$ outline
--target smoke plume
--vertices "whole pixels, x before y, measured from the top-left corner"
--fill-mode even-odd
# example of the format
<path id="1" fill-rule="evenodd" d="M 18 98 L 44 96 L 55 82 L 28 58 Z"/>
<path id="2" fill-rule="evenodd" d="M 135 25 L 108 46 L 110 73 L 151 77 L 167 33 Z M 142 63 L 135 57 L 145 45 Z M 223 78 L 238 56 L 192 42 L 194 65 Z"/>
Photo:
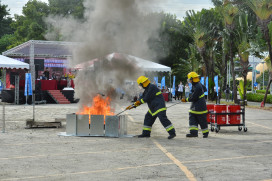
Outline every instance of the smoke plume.
<path id="1" fill-rule="evenodd" d="M 152 6 L 153 3 L 158 3 L 158 0 L 87 0 L 84 2 L 85 10 L 85 20 L 81 22 L 70 17 L 66 18 L 60 17 L 50 17 L 46 20 L 55 30 L 47 35 L 47 38 L 51 40 L 61 36 L 64 41 L 78 42 L 79 44 L 72 50 L 73 54 L 72 59 L 68 61 L 71 67 L 81 63 L 87 62 L 96 58 L 99 60 L 94 63 L 94 70 L 84 69 L 78 72 L 75 81 L 75 96 L 79 98 L 81 105 L 86 105 L 91 102 L 93 96 L 99 92 L 103 94 L 108 94 L 114 92 L 111 90 L 118 88 L 122 88 L 127 94 L 132 91 L 125 86 L 125 80 L 136 80 L 139 75 L 143 74 L 142 68 L 136 66 L 133 61 L 127 61 L 125 54 L 118 57 L 107 58 L 106 56 L 114 52 L 129 54 L 139 57 L 145 58 L 154 57 L 154 52 L 151 51 L 148 45 L 149 38 L 157 38 L 159 29 L 161 24 L 161 20 L 159 16 L 152 16 L 148 15 L 149 11 L 148 7 Z"/>

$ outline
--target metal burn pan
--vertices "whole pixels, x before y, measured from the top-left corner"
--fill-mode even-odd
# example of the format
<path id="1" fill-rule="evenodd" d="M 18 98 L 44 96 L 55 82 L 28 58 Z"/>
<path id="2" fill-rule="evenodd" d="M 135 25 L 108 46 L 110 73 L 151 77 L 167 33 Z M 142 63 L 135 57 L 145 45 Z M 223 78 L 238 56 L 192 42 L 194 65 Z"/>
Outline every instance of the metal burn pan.
<path id="1" fill-rule="evenodd" d="M 67 114 L 66 117 L 66 135 L 75 136 L 97 136 L 116 137 L 120 137 L 127 136 L 127 117 L 126 115 L 116 116 L 106 116 L 105 119 L 105 126 L 104 123 L 104 116 L 102 115 L 91 115 L 90 124 L 89 123 L 89 115 L 85 115 Z"/>
<path id="2" fill-rule="evenodd" d="M 91 115 L 90 133 L 90 136 L 105 136 L 104 131 L 104 116 L 102 115 Z"/>
<path id="3" fill-rule="evenodd" d="M 120 115 L 119 118 L 119 126 L 120 124 L 119 131 L 119 137 L 122 136 L 128 135 L 127 134 L 127 115 Z"/>
<path id="4" fill-rule="evenodd" d="M 77 136 L 88 136 L 90 135 L 89 122 L 89 115 L 77 115 Z"/>
<path id="5" fill-rule="evenodd" d="M 76 129 L 77 119 L 77 115 L 75 114 L 67 114 L 66 117 L 66 134 L 69 135 L 73 135 L 73 136 L 77 135 Z"/>
<path id="6" fill-rule="evenodd" d="M 110 137 L 119 137 L 119 120 L 117 116 L 106 116 L 105 125 L 105 136 Z"/>

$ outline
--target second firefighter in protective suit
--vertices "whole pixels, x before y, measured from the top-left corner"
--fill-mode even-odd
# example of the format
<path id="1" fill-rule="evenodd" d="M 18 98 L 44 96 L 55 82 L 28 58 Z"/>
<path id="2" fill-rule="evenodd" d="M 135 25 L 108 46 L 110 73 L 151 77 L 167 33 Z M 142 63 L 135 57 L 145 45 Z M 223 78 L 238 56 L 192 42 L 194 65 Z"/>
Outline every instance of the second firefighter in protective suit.
<path id="1" fill-rule="evenodd" d="M 203 138 L 207 138 L 209 133 L 208 127 L 207 124 L 207 118 L 206 116 L 208 111 L 207 110 L 205 98 L 204 93 L 207 90 L 205 86 L 200 83 L 199 76 L 196 72 L 190 72 L 188 75 L 188 82 L 193 84 L 192 85 L 192 91 L 191 95 L 187 98 L 186 99 L 182 99 L 183 102 L 192 102 L 191 105 L 189 113 L 189 118 L 190 134 L 187 134 L 186 137 L 198 137 L 198 123 L 200 126 L 203 134 Z"/>
<path id="2" fill-rule="evenodd" d="M 144 89 L 143 95 L 139 97 L 138 101 L 135 102 L 134 105 L 136 107 L 147 102 L 149 109 L 145 116 L 142 134 L 138 136 L 139 138 L 146 137 L 150 137 L 152 125 L 153 125 L 157 117 L 158 117 L 161 123 L 169 134 L 168 139 L 172 139 L 176 136 L 175 131 L 175 130 L 172 124 L 168 119 L 166 115 L 166 110 L 165 101 L 163 96 L 161 92 L 157 87 L 156 85 L 150 83 L 149 79 L 145 76 L 141 76 L 137 79 L 137 83 Z"/>

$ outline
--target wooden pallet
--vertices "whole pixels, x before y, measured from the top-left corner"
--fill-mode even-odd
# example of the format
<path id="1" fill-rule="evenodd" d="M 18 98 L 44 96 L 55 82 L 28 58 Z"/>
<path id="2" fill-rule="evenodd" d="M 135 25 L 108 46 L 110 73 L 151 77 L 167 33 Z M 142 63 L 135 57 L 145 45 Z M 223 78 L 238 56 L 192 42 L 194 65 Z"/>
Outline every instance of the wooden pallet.
<path id="1" fill-rule="evenodd" d="M 27 129 L 34 128 L 57 128 L 61 127 L 62 123 L 61 125 L 61 122 L 57 121 L 53 122 L 37 122 L 32 120 L 34 119 L 27 119 L 26 122 L 26 127 Z"/>

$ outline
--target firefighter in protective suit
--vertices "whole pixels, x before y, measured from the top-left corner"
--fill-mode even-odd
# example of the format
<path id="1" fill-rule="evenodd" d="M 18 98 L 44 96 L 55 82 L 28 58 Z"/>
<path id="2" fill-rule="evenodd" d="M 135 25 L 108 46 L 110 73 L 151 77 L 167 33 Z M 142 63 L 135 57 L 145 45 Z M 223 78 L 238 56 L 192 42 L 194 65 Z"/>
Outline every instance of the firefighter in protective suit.
<path id="1" fill-rule="evenodd" d="M 138 135 L 138 138 L 149 137 L 150 137 L 152 125 L 153 125 L 157 117 L 158 117 L 161 123 L 169 134 L 168 139 L 172 139 L 176 136 L 175 131 L 175 130 L 172 124 L 168 119 L 166 115 L 166 110 L 165 101 L 163 96 L 160 90 L 153 84 L 151 84 L 148 78 L 144 76 L 140 76 L 137 80 L 137 82 L 144 90 L 143 94 L 139 98 L 134 104 L 135 108 L 136 107 L 142 104 L 147 103 L 150 110 L 146 113 L 144 121 L 143 130 L 141 135 Z"/>
<path id="2" fill-rule="evenodd" d="M 195 72 L 191 72 L 187 75 L 188 77 L 188 82 L 193 84 L 192 85 L 192 92 L 189 97 L 185 99 L 183 97 L 182 102 L 192 102 L 191 105 L 189 113 L 189 118 L 190 134 L 187 134 L 186 137 L 198 137 L 198 125 L 200 125 L 203 134 L 203 138 L 207 138 L 209 133 L 209 132 L 207 124 L 207 119 L 206 115 L 208 111 L 207 110 L 205 98 L 204 94 L 207 90 L 205 86 L 200 83 L 199 75 Z"/>

